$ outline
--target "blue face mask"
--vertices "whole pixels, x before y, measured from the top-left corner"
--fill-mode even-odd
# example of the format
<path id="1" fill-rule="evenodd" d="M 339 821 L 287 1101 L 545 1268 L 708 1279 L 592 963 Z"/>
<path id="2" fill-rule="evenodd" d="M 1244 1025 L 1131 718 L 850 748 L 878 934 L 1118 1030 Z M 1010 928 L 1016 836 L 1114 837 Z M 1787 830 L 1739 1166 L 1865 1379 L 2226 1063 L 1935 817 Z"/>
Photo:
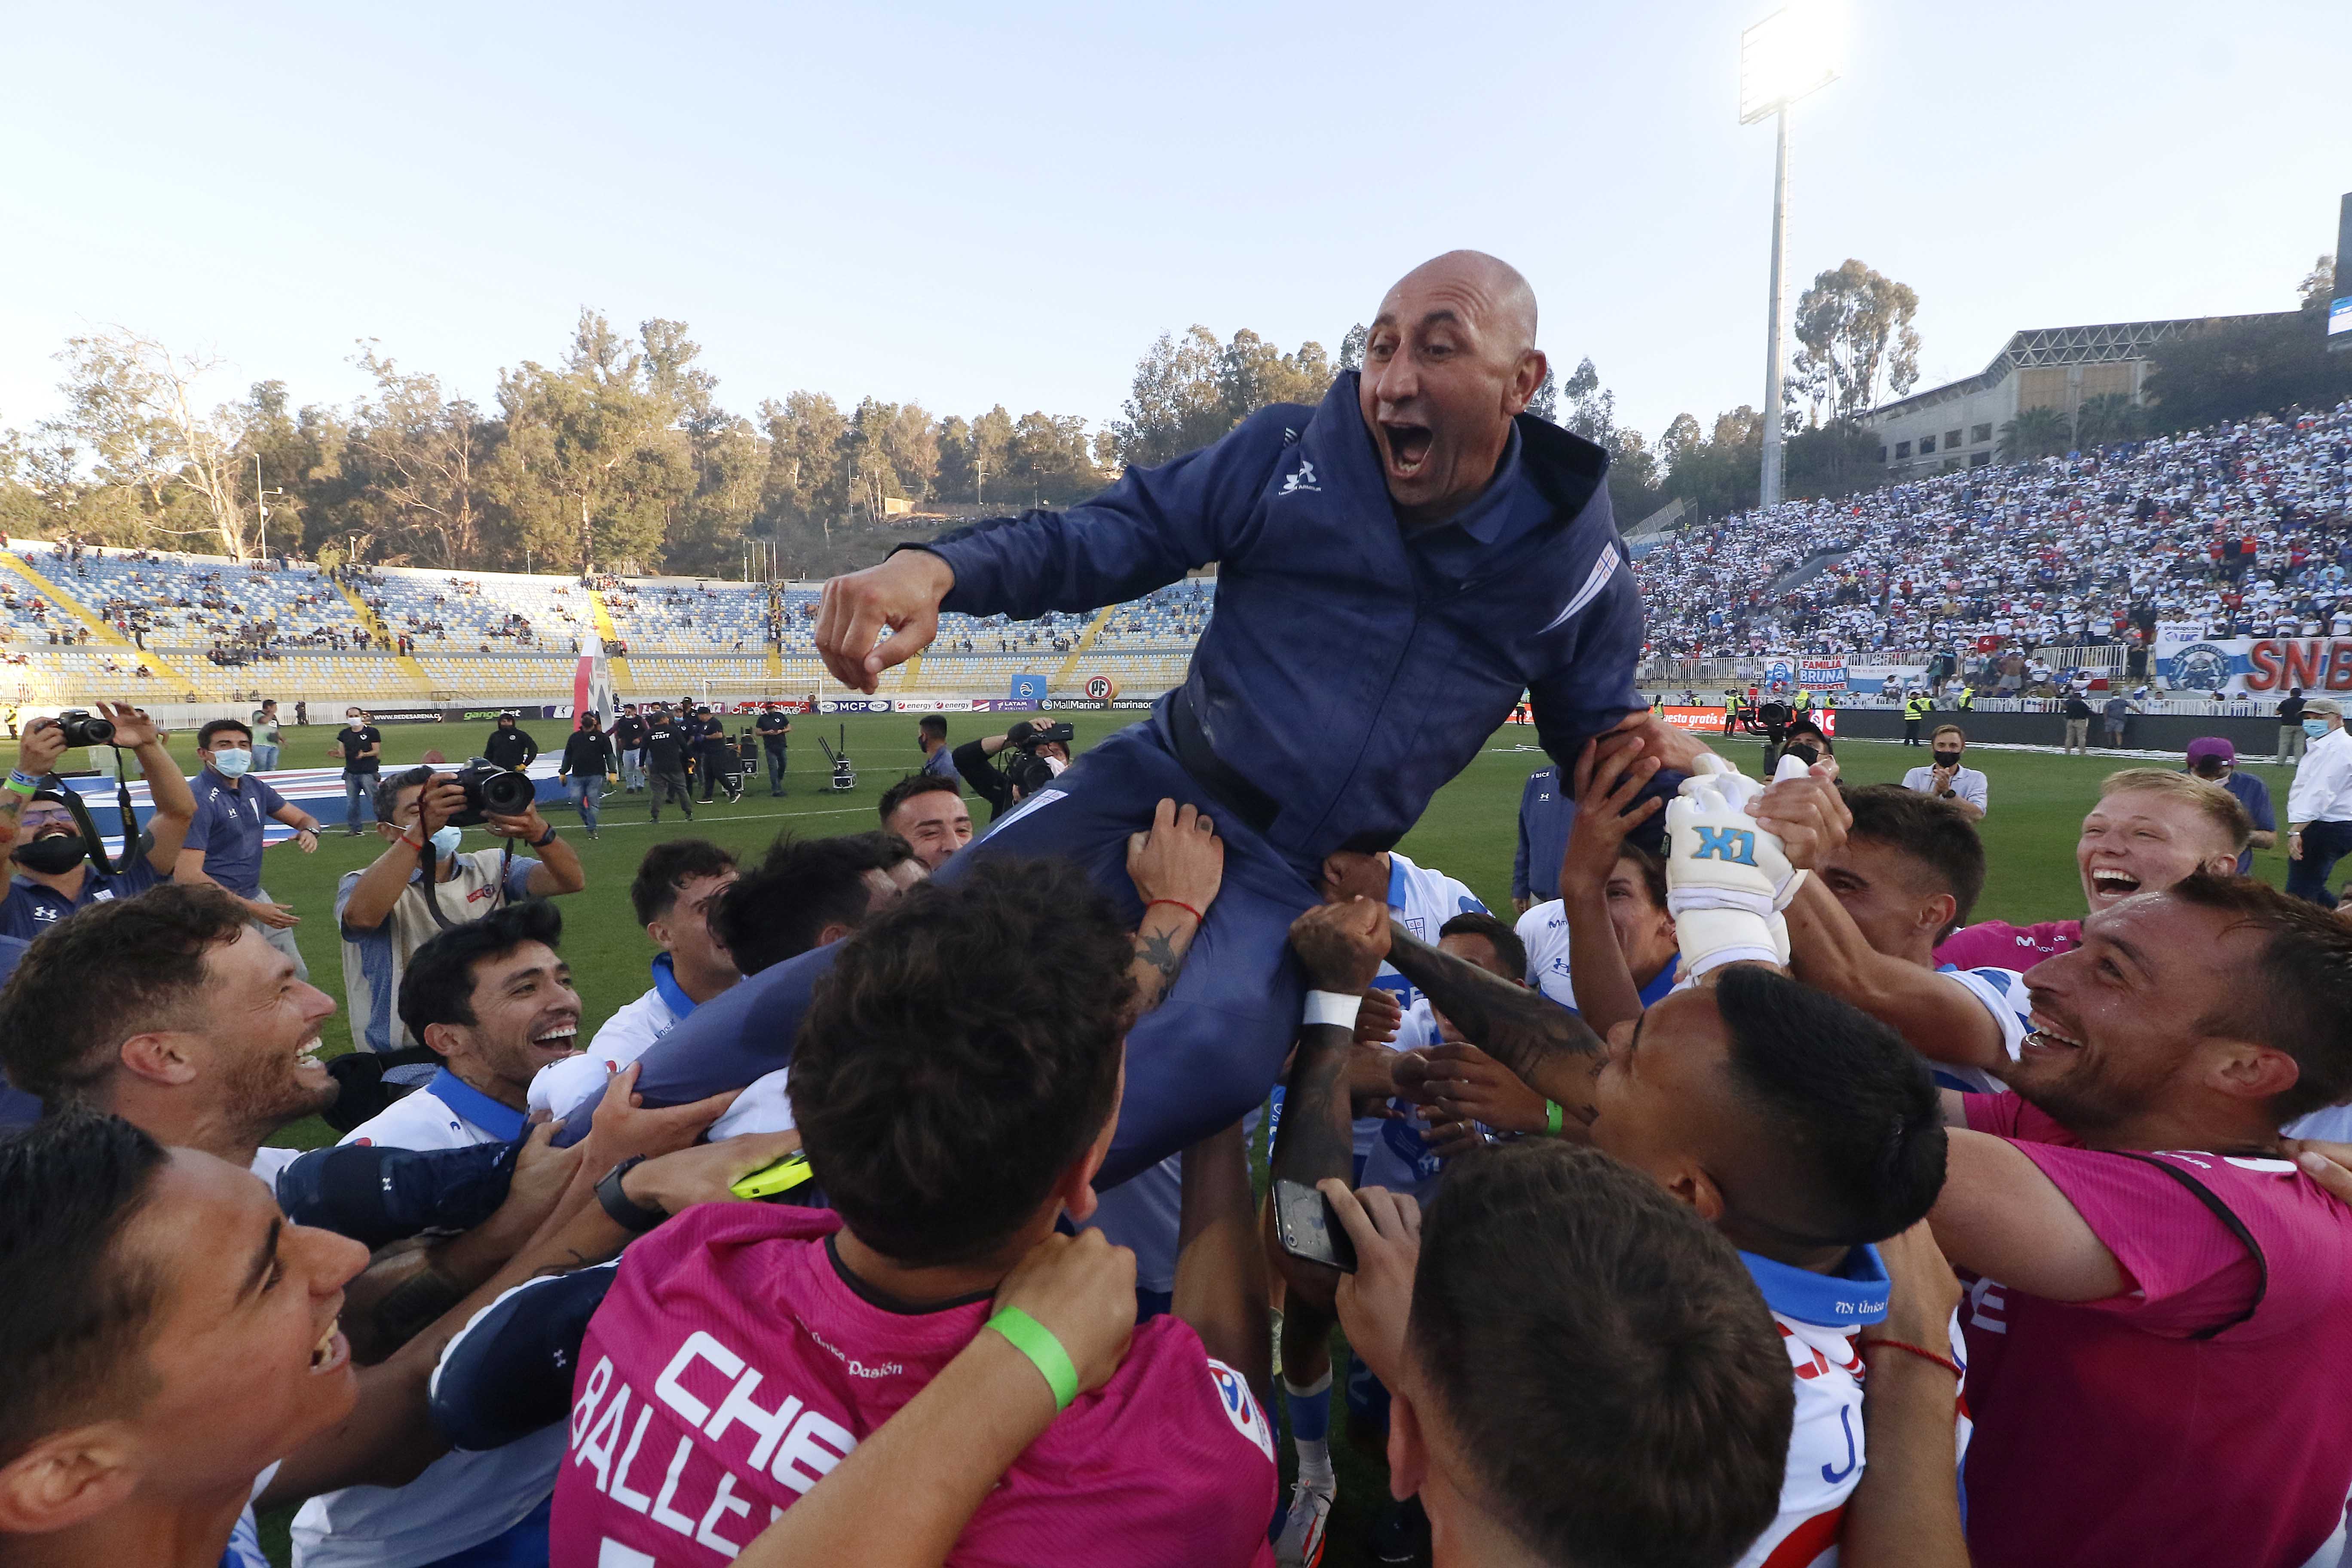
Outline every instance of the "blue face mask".
<path id="1" fill-rule="evenodd" d="M 2302 721 L 2302 727 L 2307 737 L 2314 740 L 2324 739 L 2330 731 L 2331 726 L 2326 719 L 2305 718 Z"/>
<path id="2" fill-rule="evenodd" d="M 431 836 L 431 844 L 437 858 L 446 860 L 456 854 L 462 840 L 462 829 L 455 826 L 446 826 Z"/>
<path id="3" fill-rule="evenodd" d="M 212 754 L 212 765 L 216 772 L 227 778 L 237 778 L 248 772 L 252 763 L 252 753 L 248 749 L 216 749 Z"/>

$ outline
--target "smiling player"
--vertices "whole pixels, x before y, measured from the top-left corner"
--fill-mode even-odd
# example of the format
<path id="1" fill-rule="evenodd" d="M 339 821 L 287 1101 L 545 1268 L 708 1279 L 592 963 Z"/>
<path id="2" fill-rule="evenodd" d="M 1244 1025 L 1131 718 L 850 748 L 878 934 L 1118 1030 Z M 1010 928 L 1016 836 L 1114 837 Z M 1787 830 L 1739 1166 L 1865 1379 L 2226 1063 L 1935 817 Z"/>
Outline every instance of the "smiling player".
<path id="1" fill-rule="evenodd" d="M 2167 889 L 2200 869 L 2224 876 L 2233 873 L 2253 829 L 2244 808 L 2227 792 L 2185 774 L 2159 769 L 2127 769 L 2107 775 L 2098 802 L 2084 820 L 2075 854 L 2088 913 L 2097 914 L 2140 892 Z M 2081 945 L 2083 922 L 2078 919 L 2021 926 L 1987 921 L 1962 929 L 1935 949 L 1937 963 L 1967 970 L 1989 967 L 2027 971 L 2044 959 Z"/>

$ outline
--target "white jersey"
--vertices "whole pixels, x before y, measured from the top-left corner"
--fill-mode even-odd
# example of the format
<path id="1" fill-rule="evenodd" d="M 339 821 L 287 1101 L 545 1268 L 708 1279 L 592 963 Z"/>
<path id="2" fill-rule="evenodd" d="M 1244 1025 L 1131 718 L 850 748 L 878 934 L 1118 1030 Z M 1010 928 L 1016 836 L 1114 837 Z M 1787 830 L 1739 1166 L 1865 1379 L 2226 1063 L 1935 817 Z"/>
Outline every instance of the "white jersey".
<path id="1" fill-rule="evenodd" d="M 1444 923 L 1459 913 L 1489 911 L 1465 883 L 1434 870 L 1422 868 L 1402 853 L 1391 851 L 1390 885 L 1386 899 L 1393 918 L 1417 940 L 1434 945 Z M 1393 993 L 1409 1016 L 1423 999 L 1421 992 L 1392 965 L 1383 963 L 1372 984 Z M 1368 1161 L 1375 1142 L 1386 1123 L 1382 1118 L 1366 1117 L 1354 1121 L 1353 1156 Z M 1401 1032 L 1395 1049 L 1412 1048 Z M 1435 1043 L 1433 1026 L 1429 1032 L 1428 1042 Z"/>
<path id="2" fill-rule="evenodd" d="M 607 1077 L 635 1061 L 656 1041 L 672 1029 L 682 1017 L 657 984 L 615 1012 L 594 1034 L 585 1052 L 549 1064 L 535 1074 L 528 1092 L 528 1110 L 562 1119 L 592 1097 L 602 1095 Z"/>
<path id="3" fill-rule="evenodd" d="M 1527 982 L 1550 1000 L 1572 1010 L 1579 1010 L 1571 977 L 1570 929 L 1562 900 L 1555 900 L 1531 907 L 1518 921 L 1516 931 L 1527 952 Z M 1647 984 L 1636 986 L 1640 1001 L 1645 1009 L 1679 986 L 1676 978 L 1679 964 L 1668 962 Z"/>
<path id="4" fill-rule="evenodd" d="M 1835 1568 L 1845 1508 L 1867 1460 L 1863 1401 L 1865 1373 L 1855 1342 L 1864 1329 L 1885 1319 L 1889 1284 L 1874 1247 L 1855 1247 L 1841 1275 L 1816 1275 L 1743 1252 L 1741 1256 L 1765 1296 L 1793 1369 L 1795 1408 L 1779 1514 L 1739 1560 L 1738 1568 Z M 1958 1453 L 1964 1458 L 1970 1426 L 1956 1396 Z M 1956 1318 L 1948 1333 L 1952 1358 L 1965 1366 L 1965 1353 Z"/>
<path id="5" fill-rule="evenodd" d="M 2004 1058 L 2012 1063 L 2021 1058 L 2023 1037 L 2030 1029 L 2031 999 L 2021 973 L 1992 966 L 1963 970 L 1945 965 L 1937 971 L 1965 989 L 1987 1009 L 2000 1030 Z M 1929 1063 L 1938 1086 L 1973 1093 L 2004 1093 L 2006 1084 L 1987 1069 L 1933 1062 Z"/>
<path id="6" fill-rule="evenodd" d="M 497 1537 L 516 1525 L 551 1494 L 568 1429 L 560 1422 L 493 1451 L 446 1453 L 404 1488 L 353 1487 L 316 1496 L 301 1506 L 291 1529 L 295 1568 L 419 1568 Z M 519 1131 L 524 1116 L 457 1082 L 445 1070 L 429 1086 L 413 1092 L 347 1134 L 342 1142 L 424 1150 L 457 1148 L 510 1141 Z"/>

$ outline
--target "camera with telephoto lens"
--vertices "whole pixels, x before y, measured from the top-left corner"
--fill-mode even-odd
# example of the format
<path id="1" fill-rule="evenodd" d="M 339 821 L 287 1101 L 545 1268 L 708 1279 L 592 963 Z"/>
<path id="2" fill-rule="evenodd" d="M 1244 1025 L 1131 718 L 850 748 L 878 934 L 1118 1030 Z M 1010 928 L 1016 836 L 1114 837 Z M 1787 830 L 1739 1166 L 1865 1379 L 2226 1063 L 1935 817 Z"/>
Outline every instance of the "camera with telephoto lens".
<path id="1" fill-rule="evenodd" d="M 520 816 L 532 809 L 537 794 L 534 783 L 526 773 L 501 767 L 478 756 L 451 775 L 465 793 L 465 809 L 448 819 L 448 825 L 461 827 L 481 826 L 489 816 Z"/>
<path id="2" fill-rule="evenodd" d="M 88 747 L 112 744 L 116 731 L 112 721 L 95 716 L 87 710 L 65 710 L 56 716 L 67 747 Z"/>
<path id="3" fill-rule="evenodd" d="M 1055 773 L 1045 759 L 1025 750 L 1013 757 L 1004 768 L 1004 776 L 1024 799 L 1051 784 Z"/>

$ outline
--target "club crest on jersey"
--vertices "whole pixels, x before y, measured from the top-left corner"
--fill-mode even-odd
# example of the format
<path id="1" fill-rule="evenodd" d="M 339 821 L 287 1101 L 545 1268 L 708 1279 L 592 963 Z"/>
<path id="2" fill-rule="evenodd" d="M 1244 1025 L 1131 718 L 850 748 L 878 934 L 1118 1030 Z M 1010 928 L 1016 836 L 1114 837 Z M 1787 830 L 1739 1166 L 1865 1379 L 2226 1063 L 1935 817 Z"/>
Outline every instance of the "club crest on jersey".
<path id="1" fill-rule="evenodd" d="M 1210 1377 L 1220 1407 L 1237 1432 L 1253 1441 L 1270 1462 L 1276 1458 L 1276 1452 L 1271 1430 L 1242 1376 L 1230 1367 L 1212 1357 L 1207 1362 Z"/>
<path id="2" fill-rule="evenodd" d="M 1700 826 L 1696 827 L 1699 841 L 1690 858 L 1694 860 L 1713 858 L 1726 863 L 1757 867 L 1754 852 L 1755 837 L 1751 830 L 1734 828 L 1716 828 Z"/>

